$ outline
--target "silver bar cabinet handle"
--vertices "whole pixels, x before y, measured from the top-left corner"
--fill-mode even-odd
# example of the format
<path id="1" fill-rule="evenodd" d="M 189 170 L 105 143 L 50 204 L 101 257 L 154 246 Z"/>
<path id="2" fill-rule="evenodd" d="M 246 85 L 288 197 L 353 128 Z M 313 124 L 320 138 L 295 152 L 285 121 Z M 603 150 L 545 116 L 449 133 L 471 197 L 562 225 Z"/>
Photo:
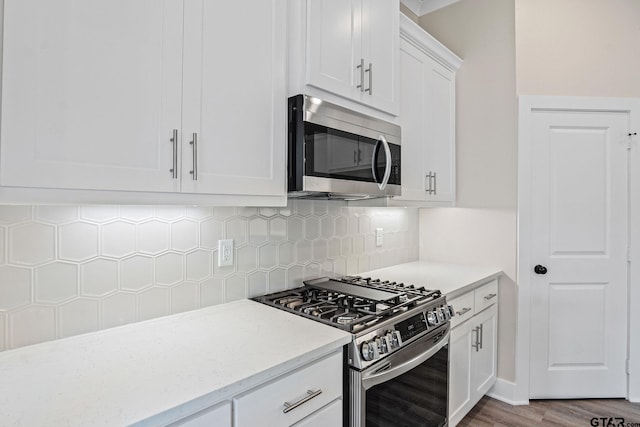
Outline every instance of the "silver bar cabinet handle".
<path id="1" fill-rule="evenodd" d="M 497 296 L 497 294 L 493 293 L 489 294 L 484 297 L 485 300 L 489 300 Z"/>
<path id="2" fill-rule="evenodd" d="M 177 129 L 173 129 L 172 137 L 170 140 L 172 143 L 173 156 L 172 161 L 172 167 L 170 170 L 173 179 L 177 179 L 178 177 L 177 165 L 178 163 L 177 153 L 178 135 L 178 131 Z"/>
<path id="3" fill-rule="evenodd" d="M 433 193 L 434 195 L 437 194 L 437 173 L 435 172 L 433 172 Z"/>
<path id="4" fill-rule="evenodd" d="M 478 346 L 479 344 L 479 349 L 482 349 L 483 347 L 483 324 L 480 324 L 479 327 L 479 339 Z"/>
<path id="5" fill-rule="evenodd" d="M 359 89 L 360 89 L 361 92 L 364 92 L 364 72 L 365 74 L 364 65 L 364 59 L 362 58 L 361 57 L 360 64 L 355 68 L 360 70 L 360 84 L 355 87 Z"/>
<path id="6" fill-rule="evenodd" d="M 479 327 L 475 327 L 472 331 L 473 333 L 474 331 L 476 335 L 475 340 L 475 344 L 472 344 L 472 347 L 475 348 L 476 352 L 478 352 L 480 344 L 479 343 Z"/>
<path id="7" fill-rule="evenodd" d="M 470 311 L 471 311 L 471 308 L 467 307 L 466 307 L 460 310 L 455 313 L 459 316 L 461 316 L 465 314 Z"/>
<path id="8" fill-rule="evenodd" d="M 365 92 L 369 92 L 369 95 L 372 95 L 372 63 L 369 63 L 369 68 L 364 71 L 369 73 L 369 88 L 364 90 Z"/>
<path id="9" fill-rule="evenodd" d="M 283 413 L 287 413 L 296 408 L 300 406 L 323 393 L 322 392 L 322 391 L 323 390 L 319 389 L 316 391 L 307 390 L 307 394 L 305 397 L 298 401 L 294 403 L 284 402 L 284 406 Z"/>
<path id="10" fill-rule="evenodd" d="M 197 167 L 197 133 L 193 133 L 193 138 L 191 142 L 193 155 L 192 169 L 190 172 L 191 175 L 193 180 L 197 180 L 198 178 Z"/>
<path id="11" fill-rule="evenodd" d="M 425 191 L 427 194 L 431 194 L 431 172 L 429 172 L 429 173 L 425 175 Z"/>

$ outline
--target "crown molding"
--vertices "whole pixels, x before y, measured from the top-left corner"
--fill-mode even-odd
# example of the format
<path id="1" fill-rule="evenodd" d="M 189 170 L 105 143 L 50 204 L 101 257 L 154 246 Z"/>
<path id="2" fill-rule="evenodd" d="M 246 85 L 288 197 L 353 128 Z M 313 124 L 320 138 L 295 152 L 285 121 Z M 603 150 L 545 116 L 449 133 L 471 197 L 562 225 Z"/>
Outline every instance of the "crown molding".
<path id="1" fill-rule="evenodd" d="M 447 6 L 451 4 L 455 3 L 460 0 L 401 0 L 402 3 L 414 13 L 418 16 L 422 16 L 426 14 Z"/>
<path id="2" fill-rule="evenodd" d="M 427 32 L 404 14 L 400 13 L 400 36 L 418 48 L 447 68 L 452 71 L 457 71 L 464 61 Z"/>

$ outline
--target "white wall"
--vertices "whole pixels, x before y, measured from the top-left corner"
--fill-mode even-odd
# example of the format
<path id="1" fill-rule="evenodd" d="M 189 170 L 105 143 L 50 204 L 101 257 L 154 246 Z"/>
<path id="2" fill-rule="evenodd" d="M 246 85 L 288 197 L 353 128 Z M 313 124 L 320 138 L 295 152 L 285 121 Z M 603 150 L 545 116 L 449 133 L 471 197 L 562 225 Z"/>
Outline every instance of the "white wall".
<path id="1" fill-rule="evenodd" d="M 637 74 L 640 69 L 640 57 L 638 46 L 640 39 L 640 0 L 515 0 L 517 67 L 517 91 L 519 95 L 556 95 L 622 97 L 640 97 L 640 79 Z"/>
<path id="2" fill-rule="evenodd" d="M 500 284 L 500 296 L 498 334 L 498 377 L 511 382 L 515 378 L 516 271 L 516 201 L 517 155 L 516 126 L 517 108 L 515 90 L 515 37 L 513 0 L 464 0 L 420 18 L 420 25 L 464 60 L 463 64 L 457 75 L 457 208 L 427 209 L 420 211 L 420 258 L 499 267 L 506 273 Z"/>

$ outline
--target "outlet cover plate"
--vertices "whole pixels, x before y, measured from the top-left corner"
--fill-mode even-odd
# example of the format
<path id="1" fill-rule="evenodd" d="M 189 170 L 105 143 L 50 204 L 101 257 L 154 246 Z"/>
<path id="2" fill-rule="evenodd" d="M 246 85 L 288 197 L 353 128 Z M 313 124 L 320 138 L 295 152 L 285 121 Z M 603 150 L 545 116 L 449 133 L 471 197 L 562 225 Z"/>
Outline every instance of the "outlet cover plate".
<path id="1" fill-rule="evenodd" d="M 218 267 L 230 266 L 234 265 L 233 264 L 233 257 L 234 253 L 233 246 L 233 239 L 223 239 L 218 241 Z"/>

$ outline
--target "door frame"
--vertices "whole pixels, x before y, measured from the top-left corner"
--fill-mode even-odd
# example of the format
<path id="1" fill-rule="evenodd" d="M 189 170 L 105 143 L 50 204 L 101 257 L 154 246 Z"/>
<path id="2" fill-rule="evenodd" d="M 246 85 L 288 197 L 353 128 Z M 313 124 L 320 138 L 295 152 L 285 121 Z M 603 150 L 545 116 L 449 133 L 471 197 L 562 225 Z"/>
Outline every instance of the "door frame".
<path id="1" fill-rule="evenodd" d="M 513 401 L 522 404 L 527 404 L 529 400 L 530 368 L 530 339 L 531 311 L 530 307 L 532 254 L 531 188 L 534 181 L 532 172 L 531 139 L 531 112 L 537 110 L 565 110 L 625 112 L 629 114 L 630 119 L 629 128 L 634 132 L 640 132 L 640 98 L 607 98 L 556 96 L 520 96 L 518 116 L 518 185 L 517 218 L 517 281 L 518 285 L 515 375 L 515 387 Z M 640 402 L 640 334 L 630 332 L 640 330 L 640 261 L 633 262 L 630 251 L 628 270 L 628 312 L 627 379 L 627 398 L 633 402 Z M 631 147 L 629 154 L 629 194 L 640 194 L 640 136 L 630 137 Z M 640 197 L 631 198 L 629 205 L 629 245 L 640 246 Z M 635 254 L 640 254 L 640 250 L 634 249 Z"/>

